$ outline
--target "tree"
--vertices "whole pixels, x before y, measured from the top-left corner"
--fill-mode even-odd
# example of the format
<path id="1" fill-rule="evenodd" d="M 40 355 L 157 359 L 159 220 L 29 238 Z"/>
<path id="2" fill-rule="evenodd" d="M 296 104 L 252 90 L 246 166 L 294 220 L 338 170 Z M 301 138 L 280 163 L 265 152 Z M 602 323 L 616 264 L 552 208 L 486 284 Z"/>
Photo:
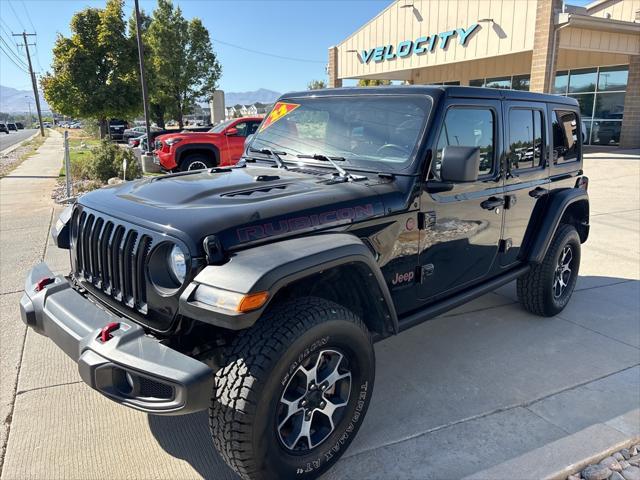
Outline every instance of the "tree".
<path id="1" fill-rule="evenodd" d="M 327 83 L 323 80 L 312 80 L 312 81 L 308 83 L 307 88 L 310 90 L 314 90 L 327 88 Z"/>
<path id="2" fill-rule="evenodd" d="M 360 79 L 357 84 L 359 87 L 376 86 L 384 86 L 389 85 L 391 84 L 390 80 L 367 79 L 366 79 Z"/>
<path id="3" fill-rule="evenodd" d="M 125 118 L 138 112 L 141 105 L 136 70 L 136 56 L 135 46 L 128 37 L 123 11 L 124 0 L 108 0 L 104 9 L 87 8 L 75 14 L 70 22 L 71 34 L 69 38 L 59 35 L 53 49 L 53 71 L 45 74 L 41 81 L 45 98 L 54 110 L 61 114 L 77 118 L 97 118 L 100 124 L 102 138 L 107 134 L 107 118 L 116 117 Z"/>
<path id="4" fill-rule="evenodd" d="M 188 21 L 183 17 L 180 7 L 175 8 L 170 0 L 159 0 L 147 32 L 146 44 L 152 52 L 152 67 L 154 79 L 154 89 L 151 95 L 152 101 L 178 121 L 180 128 L 183 128 L 183 116 L 199 101 L 209 101 L 217 87 L 217 82 L 221 75 L 221 67 L 213 50 L 208 31 L 197 17 Z"/>

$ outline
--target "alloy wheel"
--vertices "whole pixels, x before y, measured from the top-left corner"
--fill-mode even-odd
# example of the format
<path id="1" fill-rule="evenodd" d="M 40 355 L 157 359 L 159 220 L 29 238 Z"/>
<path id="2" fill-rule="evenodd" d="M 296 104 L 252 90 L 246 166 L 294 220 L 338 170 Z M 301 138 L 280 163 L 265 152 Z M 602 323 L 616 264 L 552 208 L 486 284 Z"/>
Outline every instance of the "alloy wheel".
<path id="1" fill-rule="evenodd" d="M 279 438 L 285 448 L 296 453 L 305 453 L 321 444 L 331 435 L 342 418 L 349 402 L 352 380 L 351 372 L 346 356 L 335 350 L 322 350 L 297 368 L 284 389 L 278 406 L 276 426 Z"/>
<path id="2" fill-rule="evenodd" d="M 558 263 L 554 273 L 553 292 L 554 298 L 559 299 L 564 294 L 572 276 L 572 271 L 573 251 L 571 245 L 567 244 L 563 249 L 558 261 Z"/>

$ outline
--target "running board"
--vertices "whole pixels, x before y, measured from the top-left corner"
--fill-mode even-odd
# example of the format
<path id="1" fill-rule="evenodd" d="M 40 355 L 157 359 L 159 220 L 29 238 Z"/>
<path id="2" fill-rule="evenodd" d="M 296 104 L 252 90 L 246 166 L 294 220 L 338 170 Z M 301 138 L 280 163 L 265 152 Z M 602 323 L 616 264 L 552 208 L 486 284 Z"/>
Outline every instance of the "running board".
<path id="1" fill-rule="evenodd" d="M 442 314 L 457 307 L 494 290 L 516 279 L 530 270 L 529 264 L 512 270 L 477 286 L 461 292 L 453 296 L 430 305 L 419 311 L 399 319 L 398 326 L 399 333 Z"/>

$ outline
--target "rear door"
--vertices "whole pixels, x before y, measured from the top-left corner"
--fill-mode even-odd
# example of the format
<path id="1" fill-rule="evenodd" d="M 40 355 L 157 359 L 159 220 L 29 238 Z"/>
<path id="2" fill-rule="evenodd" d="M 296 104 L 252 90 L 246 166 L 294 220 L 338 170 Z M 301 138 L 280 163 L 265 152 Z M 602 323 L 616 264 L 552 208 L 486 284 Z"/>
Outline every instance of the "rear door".
<path id="1" fill-rule="evenodd" d="M 420 299 L 429 300 L 448 295 L 487 276 L 492 269 L 497 254 L 503 218 L 500 200 L 502 196 L 501 169 L 500 163 L 502 154 L 501 105 L 500 100 L 488 99 L 453 99 L 447 104 L 430 168 L 429 178 L 437 184 L 440 180 L 440 168 L 443 149 L 450 145 L 479 147 L 481 157 L 478 180 L 474 182 L 453 184 L 451 191 L 436 193 L 425 190 L 421 197 L 421 213 L 424 219 L 420 239 Z"/>
<path id="2" fill-rule="evenodd" d="M 504 226 L 502 238 L 504 243 L 500 260 L 501 267 L 508 267 L 516 263 L 521 252 L 526 231 L 529 226 L 534 208 L 538 204 L 546 201 L 549 181 L 549 140 L 551 133 L 545 103 L 506 101 L 503 103 L 506 146 L 506 173 L 504 181 L 505 193 Z"/>

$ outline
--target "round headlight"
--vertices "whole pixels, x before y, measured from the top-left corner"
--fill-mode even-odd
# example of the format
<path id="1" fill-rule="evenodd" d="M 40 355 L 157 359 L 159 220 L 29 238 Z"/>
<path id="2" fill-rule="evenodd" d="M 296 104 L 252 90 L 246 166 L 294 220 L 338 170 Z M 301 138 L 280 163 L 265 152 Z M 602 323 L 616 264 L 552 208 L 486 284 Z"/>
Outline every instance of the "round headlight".
<path id="1" fill-rule="evenodd" d="M 174 245 L 169 253 L 169 257 L 168 261 L 171 273 L 174 279 L 180 284 L 184 282 L 186 275 L 187 268 L 185 255 L 182 249 L 178 245 Z"/>

